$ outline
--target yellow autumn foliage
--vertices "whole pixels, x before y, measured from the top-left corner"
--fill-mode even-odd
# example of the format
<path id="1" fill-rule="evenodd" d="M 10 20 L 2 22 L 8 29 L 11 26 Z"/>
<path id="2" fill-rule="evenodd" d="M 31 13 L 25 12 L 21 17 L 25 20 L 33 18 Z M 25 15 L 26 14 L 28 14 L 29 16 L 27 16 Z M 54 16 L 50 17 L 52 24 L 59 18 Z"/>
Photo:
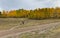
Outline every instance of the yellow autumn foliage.
<path id="1" fill-rule="evenodd" d="M 15 10 L 11 11 L 8 11 L 10 12 L 6 15 L 9 17 L 16 17 L 16 15 L 17 15 Z"/>
<path id="2" fill-rule="evenodd" d="M 9 12 L 3 11 L 3 12 L 2 16 L 5 17 L 13 17 L 24 18 L 37 19 L 42 19 L 55 18 L 60 18 L 60 8 L 42 8 L 40 9 L 39 7 L 38 9 L 30 10 L 21 9 L 8 11 Z"/>

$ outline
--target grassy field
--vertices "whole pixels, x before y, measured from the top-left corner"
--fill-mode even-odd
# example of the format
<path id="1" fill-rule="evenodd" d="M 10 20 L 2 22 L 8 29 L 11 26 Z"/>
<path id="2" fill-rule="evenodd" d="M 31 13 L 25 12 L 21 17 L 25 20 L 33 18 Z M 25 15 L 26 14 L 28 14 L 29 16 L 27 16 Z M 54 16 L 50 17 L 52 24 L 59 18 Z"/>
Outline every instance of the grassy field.
<path id="1" fill-rule="evenodd" d="M 14 29 L 21 28 L 32 26 L 44 24 L 52 23 L 56 22 L 60 22 L 60 19 L 51 19 L 39 20 L 32 20 L 25 18 L 0 18 L 0 30 L 5 30 L 10 29 L 14 27 L 15 27 Z M 23 20 L 24 24 L 22 22 Z M 19 27 L 17 27 L 16 26 L 17 26 Z"/>
<path id="2" fill-rule="evenodd" d="M 44 32 L 40 33 L 40 31 L 38 30 L 27 33 L 24 33 L 20 35 L 18 35 L 19 37 L 17 38 L 60 38 L 60 26 L 58 26 L 56 27 L 52 29 L 52 28 L 48 30 L 47 30 Z"/>
<path id="3" fill-rule="evenodd" d="M 6 38 L 14 38 L 12 37 L 16 38 L 14 37 L 20 38 L 60 38 L 60 26 L 58 27 L 57 27 L 53 29 L 48 30 L 42 33 L 40 33 L 40 30 L 33 31 L 21 34 L 17 36 L 13 36 L 13 37 L 11 36 Z"/>
<path id="4" fill-rule="evenodd" d="M 43 33 L 39 34 L 39 31 L 35 31 L 33 34 L 33 32 L 22 34 L 17 38 L 60 38 L 60 28 L 58 29 L 50 30 Z M 59 31 L 58 32 L 58 30 L 59 30 Z"/>
<path id="5" fill-rule="evenodd" d="M 25 18 L 0 18 L 0 31 L 3 30 L 7 30 L 12 28 L 16 29 L 27 27 L 40 25 L 39 26 L 46 24 L 53 23 L 58 22 L 56 23 L 60 22 L 60 19 L 50 19 L 38 20 L 33 20 Z M 52 28 L 48 30 L 44 31 L 43 30 L 41 34 L 40 32 L 42 31 L 38 30 L 37 30 L 29 32 L 24 33 L 14 36 L 9 36 L 5 38 L 59 38 L 60 36 L 60 25 L 58 24 L 57 23 L 58 27 L 57 25 L 53 30 Z M 24 23 L 23 24 L 23 22 L 24 22 Z M 14 28 L 14 27 L 15 27 L 16 28 Z"/>

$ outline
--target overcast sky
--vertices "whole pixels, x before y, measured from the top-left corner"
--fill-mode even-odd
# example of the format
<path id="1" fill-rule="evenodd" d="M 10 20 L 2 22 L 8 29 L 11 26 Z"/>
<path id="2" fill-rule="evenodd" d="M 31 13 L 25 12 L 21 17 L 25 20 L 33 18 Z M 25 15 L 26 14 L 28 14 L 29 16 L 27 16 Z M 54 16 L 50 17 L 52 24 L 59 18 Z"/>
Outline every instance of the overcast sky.
<path id="1" fill-rule="evenodd" d="M 60 8 L 60 0 L 0 0 L 0 10 L 5 10 L 18 9 L 22 9 L 20 8 L 26 9 L 30 9 L 41 8 L 50 7 L 54 7 L 59 6 Z"/>

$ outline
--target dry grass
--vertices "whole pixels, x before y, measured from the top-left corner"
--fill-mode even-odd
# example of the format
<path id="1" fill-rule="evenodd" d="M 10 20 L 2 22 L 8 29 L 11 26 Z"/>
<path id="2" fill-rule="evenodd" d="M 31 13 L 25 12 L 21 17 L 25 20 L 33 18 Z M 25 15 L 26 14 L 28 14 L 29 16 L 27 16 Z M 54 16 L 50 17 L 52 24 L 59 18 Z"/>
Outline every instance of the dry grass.
<path id="1" fill-rule="evenodd" d="M 18 38 L 60 38 L 60 27 L 56 27 L 56 28 L 51 30 L 51 29 L 46 31 L 42 33 L 41 34 L 39 30 L 38 30 L 26 33 L 25 33 L 18 35 Z"/>
<path id="2" fill-rule="evenodd" d="M 39 20 L 32 20 L 25 18 L 0 18 L 0 30 L 6 30 L 16 26 L 19 26 L 15 28 L 20 28 L 32 26 L 38 25 L 51 23 L 56 22 L 60 22 L 60 19 L 51 19 Z M 22 21 L 24 21 L 24 24 L 22 24 Z"/>

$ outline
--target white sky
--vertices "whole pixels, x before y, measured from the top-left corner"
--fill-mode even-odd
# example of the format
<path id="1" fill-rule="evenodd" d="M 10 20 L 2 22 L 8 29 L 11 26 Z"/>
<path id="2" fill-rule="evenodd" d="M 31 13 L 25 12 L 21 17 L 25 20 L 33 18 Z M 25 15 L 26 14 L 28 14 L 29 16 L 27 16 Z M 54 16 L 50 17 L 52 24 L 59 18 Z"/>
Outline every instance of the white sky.
<path id="1" fill-rule="evenodd" d="M 39 8 L 52 7 L 60 7 L 60 0 L 0 0 L 0 10 L 5 10 L 18 9 L 22 9 L 20 8 L 28 9 L 32 9 Z"/>

